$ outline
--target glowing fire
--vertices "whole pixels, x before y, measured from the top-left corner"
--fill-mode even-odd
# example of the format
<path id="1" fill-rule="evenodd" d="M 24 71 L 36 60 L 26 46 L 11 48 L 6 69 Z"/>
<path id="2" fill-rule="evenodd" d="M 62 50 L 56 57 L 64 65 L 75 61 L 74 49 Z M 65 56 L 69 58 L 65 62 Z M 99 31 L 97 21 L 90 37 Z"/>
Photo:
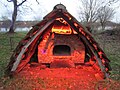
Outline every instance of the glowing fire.
<path id="1" fill-rule="evenodd" d="M 56 22 L 53 26 L 52 31 L 53 32 L 60 34 L 72 34 L 73 33 L 75 34 L 78 33 L 71 29 L 71 28 L 64 19 L 60 18 L 58 18 L 57 17 Z"/>
<path id="2" fill-rule="evenodd" d="M 57 27 L 53 26 L 52 31 L 53 32 L 60 34 L 71 34 L 72 32 L 70 28 L 71 27 L 60 26 L 62 27 Z"/>

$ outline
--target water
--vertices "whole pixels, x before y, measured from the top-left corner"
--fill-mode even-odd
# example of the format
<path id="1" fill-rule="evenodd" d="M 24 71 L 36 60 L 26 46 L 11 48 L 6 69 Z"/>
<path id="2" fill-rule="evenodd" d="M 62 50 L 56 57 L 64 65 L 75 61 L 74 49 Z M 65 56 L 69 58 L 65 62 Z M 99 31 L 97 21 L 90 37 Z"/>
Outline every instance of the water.
<path id="1" fill-rule="evenodd" d="M 16 32 L 28 31 L 32 28 L 30 27 L 31 28 L 26 27 L 24 28 L 16 28 L 15 31 Z M 0 32 L 8 32 L 9 30 L 9 28 L 5 29 L 7 28 L 0 28 Z"/>

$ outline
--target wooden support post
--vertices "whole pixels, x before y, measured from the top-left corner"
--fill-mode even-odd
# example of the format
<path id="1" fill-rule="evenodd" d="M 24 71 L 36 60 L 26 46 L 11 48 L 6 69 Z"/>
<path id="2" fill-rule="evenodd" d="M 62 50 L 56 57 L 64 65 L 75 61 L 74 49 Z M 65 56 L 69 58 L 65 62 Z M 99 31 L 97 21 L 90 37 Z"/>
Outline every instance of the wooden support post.
<path id="1" fill-rule="evenodd" d="M 38 35 L 40 35 L 52 22 L 53 24 L 54 19 L 52 19 L 46 23 L 45 26 L 44 25 L 41 29 L 37 29 L 39 30 L 38 33 L 33 36 L 26 44 L 27 45 L 24 45 L 22 49 L 18 55 L 15 62 L 14 63 L 12 68 L 11 71 L 15 71 L 17 68 L 17 67 L 19 64 L 22 58 L 22 56 L 25 52 L 26 50 L 29 46 L 35 39 Z"/>
<path id="2" fill-rule="evenodd" d="M 72 20 L 69 20 L 67 16 L 66 17 L 62 15 L 61 15 L 63 19 L 67 21 L 67 22 L 78 34 L 85 43 L 90 49 L 94 56 L 95 56 L 98 63 L 102 72 L 104 73 L 106 78 L 108 78 L 109 75 L 107 73 L 104 66 L 103 66 L 102 61 L 99 57 L 97 52 L 96 54 L 97 51 L 95 49 L 90 43 L 84 36 L 84 35 L 79 32 L 79 28 L 75 27 L 73 23 L 75 23 L 73 21 L 75 20 L 70 21 Z M 83 26 L 82 28 L 84 29 Z"/>

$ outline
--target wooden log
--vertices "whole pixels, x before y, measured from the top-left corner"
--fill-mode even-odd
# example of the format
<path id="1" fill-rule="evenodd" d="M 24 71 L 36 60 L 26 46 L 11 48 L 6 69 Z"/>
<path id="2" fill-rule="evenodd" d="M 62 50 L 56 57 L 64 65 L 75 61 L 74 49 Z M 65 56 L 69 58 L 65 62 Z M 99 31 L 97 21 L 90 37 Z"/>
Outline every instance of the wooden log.
<path id="1" fill-rule="evenodd" d="M 88 38 L 86 38 L 79 32 L 79 28 L 76 28 L 76 25 L 75 27 L 73 23 L 75 23 L 71 20 L 69 20 L 67 16 L 63 16 L 61 13 L 62 18 L 67 21 L 67 22 L 78 34 L 88 47 L 89 47 L 93 54 L 95 56 L 98 63 L 102 72 L 104 73 L 106 78 L 108 78 L 108 73 L 107 75 L 106 70 L 102 63 L 102 61 L 99 57 L 97 52 L 94 48 L 89 42 L 87 39 Z M 83 27 L 83 29 L 84 29 L 84 28 Z M 92 37 L 92 39 L 93 39 L 93 38 Z"/>
<path id="2" fill-rule="evenodd" d="M 38 35 L 40 35 L 52 22 L 53 24 L 54 19 L 52 19 L 45 24 L 47 25 L 43 25 L 45 26 L 41 28 L 38 33 L 31 38 L 26 44 L 26 45 L 23 46 L 21 51 L 16 59 L 16 61 L 15 61 L 11 70 L 11 71 L 15 71 L 17 68 L 17 67 L 19 64 L 21 60 L 22 56 L 25 52 L 26 50 L 29 46 L 35 39 Z"/>

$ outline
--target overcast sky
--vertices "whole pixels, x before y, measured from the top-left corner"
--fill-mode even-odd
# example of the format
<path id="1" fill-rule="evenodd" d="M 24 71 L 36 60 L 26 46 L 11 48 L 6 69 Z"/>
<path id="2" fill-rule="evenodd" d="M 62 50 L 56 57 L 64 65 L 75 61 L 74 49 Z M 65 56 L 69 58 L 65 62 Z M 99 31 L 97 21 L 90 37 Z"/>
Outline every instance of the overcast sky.
<path id="1" fill-rule="evenodd" d="M 82 4 L 78 1 L 80 0 L 38 0 L 41 3 L 39 4 L 35 2 L 36 0 L 27 0 L 29 1 L 24 3 L 22 8 L 20 8 L 20 11 L 18 15 L 18 19 L 27 20 L 41 19 L 43 17 L 51 11 L 52 11 L 54 6 L 57 4 L 61 3 L 65 5 L 69 13 L 71 13 L 74 17 L 78 19 L 78 16 L 79 6 Z M 11 17 L 13 8 L 13 4 L 12 2 L 10 3 L 7 2 L 7 0 L 0 0 L 0 17 L 3 16 L 9 16 L 10 19 Z M 115 8 L 116 8 L 116 12 L 117 12 L 114 17 L 113 21 L 118 22 L 120 22 L 120 2 L 118 3 L 117 3 L 111 6 Z M 31 9 L 28 8 L 31 7 Z M 20 1 L 22 0 L 17 0 Z M 27 4 L 27 8 L 26 6 Z"/>

